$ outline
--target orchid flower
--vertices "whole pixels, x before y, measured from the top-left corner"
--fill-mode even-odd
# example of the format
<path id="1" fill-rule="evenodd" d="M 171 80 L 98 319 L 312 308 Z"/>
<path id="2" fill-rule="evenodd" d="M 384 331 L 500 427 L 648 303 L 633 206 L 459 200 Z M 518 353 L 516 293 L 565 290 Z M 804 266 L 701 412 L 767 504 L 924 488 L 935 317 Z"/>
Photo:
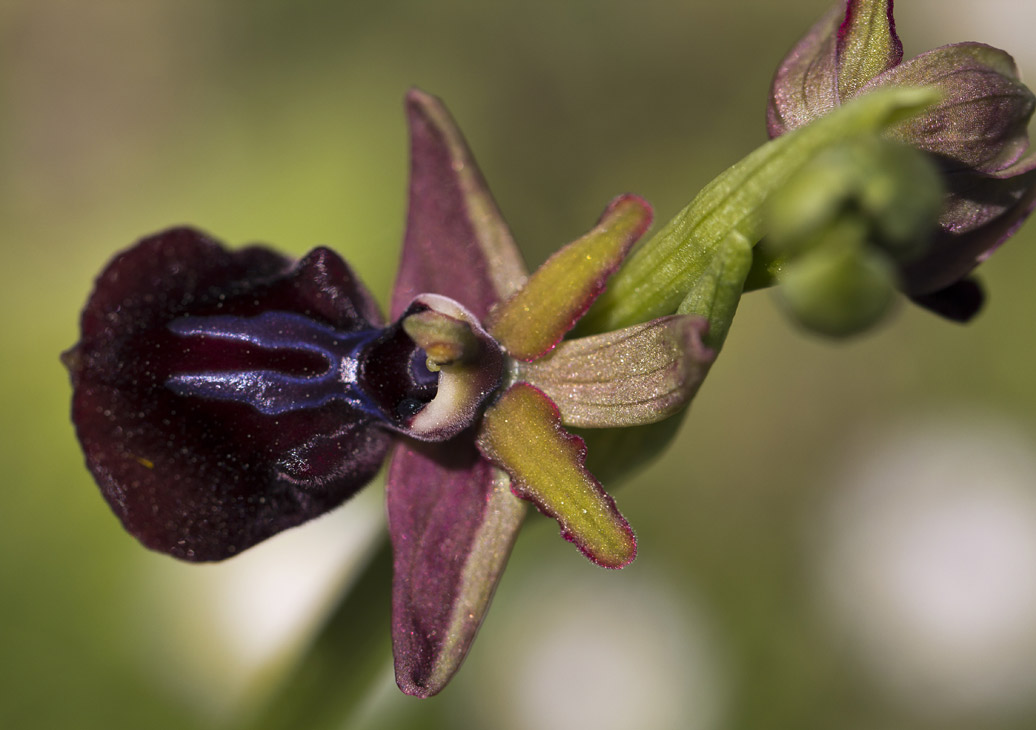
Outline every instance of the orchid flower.
<path id="1" fill-rule="evenodd" d="M 385 326 L 374 300 L 338 254 L 320 247 L 296 262 L 259 245 L 232 251 L 192 228 L 175 228 L 144 239 L 112 260 L 100 276 L 82 315 L 80 342 L 63 356 L 74 387 L 72 415 L 89 469 L 124 528 L 147 547 L 189 561 L 221 560 L 336 507 L 371 480 L 387 458 L 388 529 L 394 550 L 393 638 L 397 683 L 408 694 L 427 696 L 438 692 L 456 671 L 474 639 L 530 502 L 558 521 L 563 535 L 596 564 L 621 569 L 637 554 L 634 534 L 610 497 L 584 465 L 585 444 L 564 427 L 622 427 L 656 422 L 678 412 L 696 392 L 715 355 L 702 341 L 708 325 L 701 316 L 671 315 L 608 333 L 564 340 L 651 221 L 651 207 L 632 194 L 616 198 L 590 232 L 557 252 L 530 277 L 460 132 L 438 100 L 415 90 L 406 98 L 412 150 L 408 217 L 401 264 L 391 298 L 391 323 Z"/>
<path id="2" fill-rule="evenodd" d="M 934 239 L 924 254 L 901 265 L 901 287 L 919 303 L 949 318 L 965 321 L 976 313 L 982 304 L 981 288 L 967 275 L 1015 231 L 1036 206 L 1036 152 L 1028 151 L 1027 126 L 1036 105 L 1032 92 L 1020 81 L 1016 64 L 1006 52 L 976 42 L 942 46 L 904 62 L 902 44 L 896 32 L 892 0 L 846 0 L 835 5 L 789 53 L 775 74 L 768 109 L 769 136 L 777 137 L 830 113 L 839 105 L 883 87 L 931 86 L 939 90 L 943 97 L 921 113 L 891 127 L 885 134 L 927 153 L 940 168 L 947 194 Z"/>

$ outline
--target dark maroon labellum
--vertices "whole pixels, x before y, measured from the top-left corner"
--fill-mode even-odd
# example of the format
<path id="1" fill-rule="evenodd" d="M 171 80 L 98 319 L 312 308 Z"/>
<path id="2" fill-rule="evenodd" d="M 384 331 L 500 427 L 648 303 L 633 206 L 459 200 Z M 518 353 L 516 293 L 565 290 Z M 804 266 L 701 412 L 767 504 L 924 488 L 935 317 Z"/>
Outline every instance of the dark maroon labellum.
<path id="1" fill-rule="evenodd" d="M 365 351 L 387 335 L 371 297 L 339 257 L 327 249 L 316 249 L 296 263 L 258 246 L 231 252 L 192 229 L 174 229 L 149 238 L 116 257 L 98 279 L 82 317 L 82 340 L 64 356 L 74 385 L 73 418 L 90 469 L 110 505 L 129 532 L 150 548 L 189 560 L 216 560 L 228 557 L 280 531 L 331 510 L 369 481 L 379 469 L 392 440 L 382 423 L 392 417 L 359 383 Z M 435 381 L 427 378 L 404 396 L 422 402 L 435 396 Z M 411 341 L 404 361 L 420 360 Z"/>

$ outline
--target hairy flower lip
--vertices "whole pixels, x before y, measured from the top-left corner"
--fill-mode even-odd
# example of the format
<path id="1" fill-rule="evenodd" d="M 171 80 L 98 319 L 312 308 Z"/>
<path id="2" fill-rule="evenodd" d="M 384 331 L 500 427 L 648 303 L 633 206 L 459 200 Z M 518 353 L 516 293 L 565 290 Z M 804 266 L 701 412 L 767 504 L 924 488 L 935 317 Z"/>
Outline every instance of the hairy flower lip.
<path id="1" fill-rule="evenodd" d="M 147 547 L 189 561 L 221 560 L 337 506 L 374 476 L 389 446 L 389 433 L 370 426 L 370 418 L 342 418 L 349 406 L 333 401 L 315 409 L 266 417 L 247 405 L 178 396 L 163 383 L 179 367 L 184 351 L 165 323 L 188 314 L 251 316 L 263 306 L 302 313 L 348 332 L 381 322 L 373 300 L 341 259 L 326 249 L 317 249 L 296 263 L 259 246 L 230 251 L 194 229 L 176 228 L 151 236 L 115 257 L 99 278 L 82 315 L 80 342 L 64 356 L 73 386 L 72 416 L 89 468 L 109 504 L 128 532 Z"/>

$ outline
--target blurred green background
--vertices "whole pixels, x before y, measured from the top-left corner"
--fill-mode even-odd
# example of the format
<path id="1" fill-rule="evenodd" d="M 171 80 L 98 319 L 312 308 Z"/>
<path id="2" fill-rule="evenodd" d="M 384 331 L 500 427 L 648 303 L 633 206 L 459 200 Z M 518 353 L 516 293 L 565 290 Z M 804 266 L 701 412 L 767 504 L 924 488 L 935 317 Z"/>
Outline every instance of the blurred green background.
<path id="1" fill-rule="evenodd" d="M 261 240 L 298 255 L 323 243 L 344 254 L 383 302 L 387 299 L 403 224 L 406 158 L 402 95 L 413 84 L 444 98 L 461 124 L 530 265 L 589 228 L 612 195 L 632 190 L 653 202 L 660 223 L 680 209 L 703 184 L 763 141 L 766 92 L 774 66 L 827 5 L 819 0 L 472 2 L 268 0 L 8 0 L 0 5 L 0 201 L 4 354 L 0 361 L 0 458 L 7 484 L 0 492 L 0 728 L 205 728 L 228 722 L 273 688 L 383 529 L 379 483 L 335 513 L 219 566 L 188 566 L 145 551 L 120 530 L 86 472 L 68 418 L 69 387 L 57 355 L 76 340 L 78 313 L 103 262 L 144 235 L 177 223 L 193 223 L 234 246 Z M 398 694 L 392 683 L 387 641 L 377 664 L 343 661 L 342 690 L 371 687 L 340 727 L 486 728 L 1027 728 L 1036 722 L 1036 350 L 1031 331 L 1036 312 L 1036 224 L 1031 223 L 981 270 L 990 301 L 976 323 L 960 328 L 906 306 L 874 334 L 846 343 L 821 342 L 786 323 L 767 292 L 747 296 L 723 352 L 672 449 L 618 491 L 619 504 L 641 539 L 638 562 L 617 574 L 593 568 L 558 537 L 554 522 L 530 519 L 468 665 L 441 696 L 423 703 Z M 1014 51 L 1028 79 L 1036 79 L 1030 32 L 1036 15 L 1029 0 L 901 0 L 896 15 L 908 56 L 949 41 L 980 40 Z"/>

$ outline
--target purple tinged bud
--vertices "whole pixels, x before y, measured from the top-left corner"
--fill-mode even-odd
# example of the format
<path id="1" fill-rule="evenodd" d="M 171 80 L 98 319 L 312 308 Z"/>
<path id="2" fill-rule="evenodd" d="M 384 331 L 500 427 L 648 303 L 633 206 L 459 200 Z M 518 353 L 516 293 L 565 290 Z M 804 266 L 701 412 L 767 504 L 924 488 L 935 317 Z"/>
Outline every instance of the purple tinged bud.
<path id="1" fill-rule="evenodd" d="M 872 79 L 858 93 L 885 86 L 934 86 L 942 92 L 943 98 L 919 116 L 900 122 L 890 130 L 891 136 L 931 153 L 946 162 L 948 167 L 966 169 L 989 174 L 1000 172 L 1019 160 L 1028 148 L 1027 126 L 1036 105 L 1032 92 L 1020 80 L 1013 59 L 1003 51 L 980 43 L 961 43 L 935 49 L 903 63 Z"/>
<path id="2" fill-rule="evenodd" d="M 1019 227 L 1036 205 L 1036 153 L 1030 152 L 1027 127 L 1036 107 L 1036 98 L 1021 81 L 1014 61 L 1006 52 L 978 43 L 962 43 L 939 48 L 902 62 L 902 46 L 895 29 L 892 0 L 848 0 L 833 7 L 788 54 L 775 74 L 767 114 L 771 138 L 812 121 L 858 95 L 887 86 L 932 86 L 942 91 L 943 99 L 921 114 L 892 127 L 887 134 L 929 153 L 942 169 L 947 193 L 939 228 L 927 254 L 901 269 L 902 289 L 918 302 L 941 302 L 933 311 L 944 312 L 956 293 L 972 290 L 953 288 Z M 977 311 L 977 297 L 969 296 L 952 309 L 960 320 L 964 313 Z"/>

